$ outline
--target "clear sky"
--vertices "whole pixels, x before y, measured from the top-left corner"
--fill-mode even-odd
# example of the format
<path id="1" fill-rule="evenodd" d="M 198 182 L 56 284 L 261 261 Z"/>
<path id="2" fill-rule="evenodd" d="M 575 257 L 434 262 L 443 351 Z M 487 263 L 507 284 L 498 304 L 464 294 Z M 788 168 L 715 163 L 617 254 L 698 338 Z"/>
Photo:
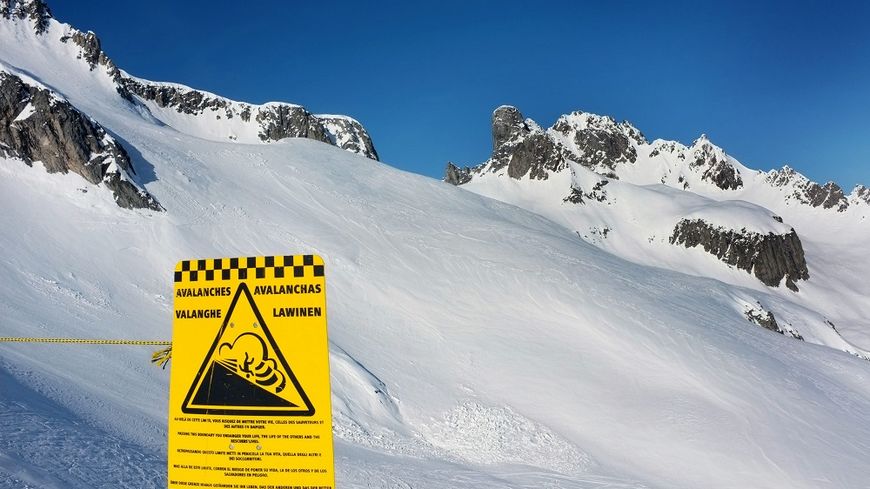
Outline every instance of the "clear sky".
<path id="1" fill-rule="evenodd" d="M 870 11 L 867 3 L 831 2 L 675 2 L 662 5 L 614 1 L 580 2 L 440 1 L 429 4 L 406 2 L 159 0 L 139 1 L 49 0 L 56 18 L 99 35 L 105 51 L 126 71 L 147 79 L 177 82 L 255 104 L 273 100 L 300 103 L 313 112 L 347 114 L 359 119 L 371 134 L 382 159 L 390 165 L 440 178 L 447 160 L 470 166 L 486 160 L 491 150 L 490 114 L 500 104 L 512 104 L 545 127 L 561 114 L 580 109 L 632 121 L 649 139 L 664 138 L 689 143 L 702 132 L 748 166 L 764 170 L 789 164 L 816 181 L 837 180 L 848 192 L 856 182 L 870 185 Z"/>

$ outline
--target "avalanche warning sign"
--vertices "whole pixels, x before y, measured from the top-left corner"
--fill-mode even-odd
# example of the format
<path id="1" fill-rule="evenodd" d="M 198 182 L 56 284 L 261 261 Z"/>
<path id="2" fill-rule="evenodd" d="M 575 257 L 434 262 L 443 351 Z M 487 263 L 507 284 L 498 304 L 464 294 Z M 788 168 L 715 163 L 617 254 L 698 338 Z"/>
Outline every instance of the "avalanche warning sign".
<path id="1" fill-rule="evenodd" d="M 332 432 L 327 343 L 324 264 L 320 257 L 311 255 L 192 260 L 179 262 L 175 270 L 173 345 L 169 405 L 168 488 L 196 487 L 262 489 L 274 488 L 330 489 L 334 487 Z"/>

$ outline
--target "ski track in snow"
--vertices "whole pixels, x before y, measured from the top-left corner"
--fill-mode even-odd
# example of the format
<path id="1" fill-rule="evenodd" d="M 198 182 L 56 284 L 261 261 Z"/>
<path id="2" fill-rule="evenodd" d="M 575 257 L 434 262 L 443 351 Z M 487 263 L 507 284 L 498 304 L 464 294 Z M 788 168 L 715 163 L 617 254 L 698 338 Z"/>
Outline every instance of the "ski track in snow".
<path id="1" fill-rule="evenodd" d="M 0 385 L 3 395 L 0 401 L 0 444 L 0 486 L 51 489 L 76 488 L 165 488 L 165 454 L 152 451 L 112 434 L 85 420 L 61 405 L 49 400 L 20 383 L 0 365 Z"/>

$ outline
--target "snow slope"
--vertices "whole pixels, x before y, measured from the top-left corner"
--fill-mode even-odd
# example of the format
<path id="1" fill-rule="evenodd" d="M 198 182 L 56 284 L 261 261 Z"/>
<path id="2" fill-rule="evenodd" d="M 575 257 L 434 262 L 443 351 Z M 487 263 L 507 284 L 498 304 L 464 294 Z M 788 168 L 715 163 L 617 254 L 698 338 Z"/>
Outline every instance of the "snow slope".
<path id="1" fill-rule="evenodd" d="M 125 146 L 166 212 L 130 211 L 117 208 L 109 193 L 72 175 L 51 175 L 14 159 L 0 159 L 0 309 L 3 335 L 170 338 L 171 269 L 182 258 L 311 252 L 326 260 L 338 481 L 339 487 L 776 488 L 866 488 L 870 445 L 870 363 L 832 348 L 791 340 L 746 322 L 741 307 L 757 300 L 770 309 L 795 311 L 780 294 L 632 263 L 567 233 L 562 223 L 310 140 L 292 139 L 265 146 L 215 142 L 183 133 L 156 121 L 116 95 L 114 87 L 48 37 L 31 39 L 0 21 L 0 61 L 54 89 L 110 130 Z M 0 344 L 0 484 L 10 487 L 163 487 L 168 373 L 148 365 L 148 348 Z M 791 320 L 805 320 L 814 313 L 800 309 Z"/>
<path id="2" fill-rule="evenodd" d="M 736 286 L 772 293 L 796 307 L 810 309 L 820 318 L 800 331 L 806 340 L 858 353 L 870 350 L 870 283 L 865 279 L 870 273 L 870 257 L 865 246 L 870 239 L 870 206 L 865 188 L 859 186 L 848 196 L 832 183 L 820 187 L 787 167 L 779 171 L 761 172 L 744 166 L 702 135 L 689 147 L 673 141 L 657 140 L 649 143 L 632 124 L 589 113 L 575 112 L 560 117 L 550 129 L 543 129 L 528 118 L 524 123 L 533 132 L 552 138 L 570 158 L 542 180 L 526 175 L 519 179 L 511 178 L 500 160 L 491 159 L 472 170 L 470 182 L 460 184 L 464 189 L 528 209 L 563 225 L 570 232 L 603 249 L 634 262 L 716 279 Z M 700 219 L 722 229 L 751 233 L 784 235 L 794 229 L 802 242 L 810 277 L 799 284 L 800 292 L 768 287 L 746 271 L 725 264 L 701 248 L 687 248 L 669 243 L 677 223 L 684 219 Z M 604 153 L 589 153 L 596 145 L 583 140 L 583 130 L 608 143 L 598 145 L 608 151 L 623 150 L 618 158 Z M 738 185 L 717 184 L 709 174 L 727 176 L 731 172 Z M 581 203 L 567 200 L 574 188 L 581 190 Z M 811 205 L 814 190 L 820 194 L 816 206 Z M 787 310 L 772 310 L 778 317 Z"/>

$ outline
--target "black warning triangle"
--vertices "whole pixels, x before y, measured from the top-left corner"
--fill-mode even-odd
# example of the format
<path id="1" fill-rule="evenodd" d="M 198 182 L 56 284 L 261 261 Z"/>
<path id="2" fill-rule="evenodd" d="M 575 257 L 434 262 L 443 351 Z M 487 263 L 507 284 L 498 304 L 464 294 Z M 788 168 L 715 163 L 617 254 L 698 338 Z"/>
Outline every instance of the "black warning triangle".
<path id="1" fill-rule="evenodd" d="M 283 356 L 260 313 L 246 284 L 241 283 L 233 298 L 221 327 L 190 387 L 181 408 L 183 413 L 194 414 L 278 416 L 312 416 L 315 409 Z M 239 320 L 234 323 L 234 313 Z M 255 330 L 250 324 L 256 324 Z"/>
<path id="2" fill-rule="evenodd" d="M 200 387 L 192 400 L 192 404 L 202 406 L 211 405 L 234 406 L 291 407 L 297 407 L 296 405 L 272 393 L 253 384 L 218 362 L 212 362 L 211 367 Z"/>

